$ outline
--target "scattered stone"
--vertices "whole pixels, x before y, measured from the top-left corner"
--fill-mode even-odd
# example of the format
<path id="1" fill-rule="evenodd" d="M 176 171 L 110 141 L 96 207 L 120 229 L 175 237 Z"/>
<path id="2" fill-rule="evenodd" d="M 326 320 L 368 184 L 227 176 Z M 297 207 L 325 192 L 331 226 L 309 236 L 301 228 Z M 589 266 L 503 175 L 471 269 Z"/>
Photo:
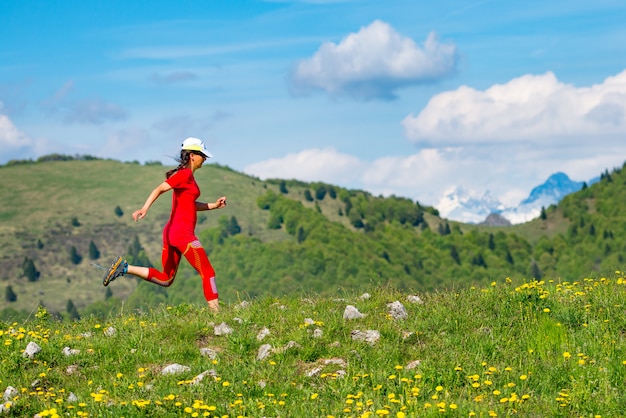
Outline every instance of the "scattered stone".
<path id="1" fill-rule="evenodd" d="M 404 320 L 408 318 L 408 314 L 404 306 L 401 302 L 397 301 L 394 302 L 387 305 L 389 309 L 389 313 L 394 320 Z"/>
<path id="2" fill-rule="evenodd" d="M 264 344 L 259 348 L 257 356 L 257 360 L 263 360 L 269 356 L 272 350 L 272 346 L 269 344 Z"/>
<path id="3" fill-rule="evenodd" d="M 19 391 L 15 388 L 11 386 L 8 386 L 5 390 L 3 396 L 3 400 L 6 401 L 10 401 L 15 397 L 19 395 Z"/>
<path id="4" fill-rule="evenodd" d="M 244 322 L 243 319 L 239 318 L 240 317 L 237 317 L 233 318 L 234 321 L 241 325 Z"/>
<path id="5" fill-rule="evenodd" d="M 417 368 L 421 364 L 421 360 L 415 360 L 406 365 L 406 369 L 409 370 Z"/>
<path id="6" fill-rule="evenodd" d="M 339 348 L 341 345 L 342 344 L 338 341 L 336 341 L 330 344 L 331 349 L 332 348 Z"/>
<path id="7" fill-rule="evenodd" d="M 306 298 L 302 299 L 302 303 L 313 304 L 315 303 L 312 299 Z"/>
<path id="8" fill-rule="evenodd" d="M 375 330 L 367 330 L 365 331 L 355 330 L 351 332 L 352 339 L 356 341 L 363 341 L 373 346 L 380 339 L 380 335 L 379 331 Z"/>
<path id="9" fill-rule="evenodd" d="M 239 304 L 235 306 L 238 309 L 243 309 L 247 308 L 252 304 L 248 301 L 245 301 L 245 300 L 239 303 Z"/>
<path id="10" fill-rule="evenodd" d="M 267 384 L 265 380 L 262 380 L 258 382 L 258 386 L 262 389 L 264 389 L 265 388 Z"/>
<path id="11" fill-rule="evenodd" d="M 316 328 L 313 332 L 313 337 L 316 338 L 321 338 L 323 336 L 323 332 L 322 329 L 318 328 Z"/>
<path id="12" fill-rule="evenodd" d="M 418 334 L 414 332 L 410 332 L 404 331 L 403 334 L 403 341 L 407 343 L 419 343 Z"/>
<path id="13" fill-rule="evenodd" d="M 344 368 L 347 367 L 347 364 L 345 360 L 341 358 L 332 358 L 328 359 L 323 359 L 322 362 L 325 365 L 338 365 Z"/>
<path id="14" fill-rule="evenodd" d="M 258 341 L 261 341 L 270 334 L 270 330 L 266 327 L 264 327 L 258 334 L 256 338 L 257 338 Z"/>
<path id="15" fill-rule="evenodd" d="M 307 372 L 307 377 L 312 377 L 320 373 L 323 369 L 322 367 L 316 367 Z"/>
<path id="16" fill-rule="evenodd" d="M 342 369 L 340 369 L 333 373 L 333 374 L 335 378 L 340 379 L 345 377 L 346 375 L 346 371 Z"/>
<path id="17" fill-rule="evenodd" d="M 222 324 L 217 325 L 214 329 L 214 334 L 217 336 L 232 334 L 233 330 L 233 329 L 228 326 L 225 322 L 220 323 Z"/>
<path id="18" fill-rule="evenodd" d="M 78 372 L 79 370 L 79 366 L 75 364 L 67 367 L 65 371 L 67 375 L 72 375 Z"/>
<path id="19" fill-rule="evenodd" d="M 273 349 L 272 351 L 276 353 L 282 353 L 289 349 L 294 348 L 301 348 L 301 345 L 294 341 L 289 341 L 286 345 L 280 348 Z"/>
<path id="20" fill-rule="evenodd" d="M 31 359 L 43 349 L 40 346 L 34 342 L 29 342 L 23 354 L 23 357 L 27 357 Z"/>
<path id="21" fill-rule="evenodd" d="M 4 403 L 0 404 L 0 413 L 8 413 L 10 409 L 11 405 L 11 402 L 7 402 L 6 404 Z"/>
<path id="22" fill-rule="evenodd" d="M 108 327 L 104 332 L 104 335 L 108 337 L 112 337 L 116 335 L 117 333 L 116 329 L 115 328 L 111 326 L 112 327 Z"/>
<path id="23" fill-rule="evenodd" d="M 365 293 L 363 294 L 358 298 L 361 300 L 367 300 L 371 298 L 371 295 L 369 293 Z"/>
<path id="24" fill-rule="evenodd" d="M 80 350 L 78 349 L 69 349 L 71 348 L 67 346 L 63 348 L 63 351 L 62 351 L 65 356 L 69 356 L 76 355 L 80 353 Z"/>
<path id="25" fill-rule="evenodd" d="M 79 334 L 80 336 L 84 338 L 89 338 L 93 336 L 92 332 L 87 332 Z"/>
<path id="26" fill-rule="evenodd" d="M 408 301 L 415 304 L 422 304 L 424 303 L 422 299 L 417 295 L 409 295 L 407 298 Z"/>
<path id="27" fill-rule="evenodd" d="M 211 359 L 211 360 L 215 360 L 217 358 L 218 352 L 212 348 L 204 347 L 205 348 L 201 348 L 200 351 L 201 355 L 205 356 Z"/>
<path id="28" fill-rule="evenodd" d="M 78 397 L 72 392 L 70 392 L 68 396 L 67 401 L 69 403 L 73 403 L 78 402 Z"/>
<path id="29" fill-rule="evenodd" d="M 191 370 L 190 367 L 175 363 L 167 366 L 162 369 L 161 374 L 164 375 L 173 375 L 182 373 L 187 372 Z"/>
<path id="30" fill-rule="evenodd" d="M 211 369 L 203 372 L 192 379 L 191 383 L 192 385 L 196 385 L 200 383 L 206 376 L 209 376 L 214 378 L 218 376 L 215 370 Z"/>
<path id="31" fill-rule="evenodd" d="M 313 319 L 309 318 L 305 318 L 304 321 L 305 325 L 314 325 L 315 323 L 315 321 Z"/>
<path id="32" fill-rule="evenodd" d="M 363 318 L 365 315 L 358 311 L 358 310 L 355 306 L 351 305 L 347 305 L 344 312 L 343 317 L 343 319 L 347 320 L 358 319 Z"/>

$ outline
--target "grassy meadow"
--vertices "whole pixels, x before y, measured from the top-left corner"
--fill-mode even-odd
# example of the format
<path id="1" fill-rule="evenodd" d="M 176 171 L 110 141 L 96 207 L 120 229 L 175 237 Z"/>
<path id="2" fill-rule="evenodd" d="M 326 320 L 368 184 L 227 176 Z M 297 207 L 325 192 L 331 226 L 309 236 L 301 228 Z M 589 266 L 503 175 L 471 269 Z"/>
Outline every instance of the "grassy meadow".
<path id="1" fill-rule="evenodd" d="M 27 323 L 0 323 L 0 386 L 6 395 L 1 407 L 5 416 L 76 417 L 374 417 L 519 416 L 608 417 L 621 416 L 626 409 L 623 389 L 626 377 L 626 316 L 626 274 L 617 270 L 611 277 L 595 277 L 573 282 L 532 280 L 518 284 L 507 278 L 479 287 L 421 293 L 417 302 L 409 297 L 414 295 L 383 286 L 373 288 L 369 296 L 347 293 L 338 298 L 322 298 L 312 295 L 265 297 L 223 306 L 219 315 L 194 305 L 160 306 L 144 313 L 121 310 L 105 320 L 89 317 L 76 322 L 57 322 L 42 308 Z M 359 331 L 377 331 L 380 339 L 369 342 L 353 339 Z M 392 314 L 388 304 L 398 301 L 406 308 L 406 319 Z M 347 305 L 355 306 L 364 316 L 357 319 L 343 319 Z M 23 353 L 30 342 L 40 345 L 41 351 L 30 358 Z M 162 374 L 163 370 L 174 363 L 185 367 L 177 374 Z"/>

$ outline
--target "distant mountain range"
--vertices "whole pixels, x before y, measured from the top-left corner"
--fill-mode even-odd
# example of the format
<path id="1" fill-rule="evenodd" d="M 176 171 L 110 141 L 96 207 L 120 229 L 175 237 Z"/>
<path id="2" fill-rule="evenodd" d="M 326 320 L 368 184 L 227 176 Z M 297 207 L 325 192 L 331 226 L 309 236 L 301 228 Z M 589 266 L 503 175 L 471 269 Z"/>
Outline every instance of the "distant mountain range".
<path id="1" fill-rule="evenodd" d="M 571 193 L 581 190 L 585 182 L 572 181 L 565 173 L 559 172 L 553 174 L 542 184 L 533 188 L 529 196 L 514 207 L 507 207 L 488 191 L 481 196 L 458 186 L 445 195 L 436 206 L 443 218 L 466 223 L 483 223 L 489 218 L 488 223 L 496 222 L 500 225 L 506 225 L 507 221 L 511 224 L 518 224 L 527 222 L 539 216 L 542 207 L 546 208 L 553 204 L 557 204 L 562 198 Z M 586 183 L 589 185 L 596 182 L 600 178 L 595 178 Z"/>

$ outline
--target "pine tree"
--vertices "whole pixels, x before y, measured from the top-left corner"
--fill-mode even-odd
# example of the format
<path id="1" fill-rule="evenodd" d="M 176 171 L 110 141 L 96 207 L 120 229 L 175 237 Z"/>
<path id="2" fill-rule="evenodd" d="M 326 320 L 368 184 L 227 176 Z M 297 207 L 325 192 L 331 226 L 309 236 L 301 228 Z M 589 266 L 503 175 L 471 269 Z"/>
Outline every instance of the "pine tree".
<path id="1" fill-rule="evenodd" d="M 5 296 L 5 300 L 8 302 L 15 302 L 17 299 L 17 295 L 13 290 L 11 286 L 10 285 L 6 287 Z"/>
<path id="2" fill-rule="evenodd" d="M 540 280 L 542 276 L 541 270 L 539 268 L 535 261 L 533 261 L 531 265 L 531 277 L 536 278 L 534 279 Z"/>
<path id="3" fill-rule="evenodd" d="M 315 195 L 317 200 L 323 200 L 327 192 L 326 188 L 324 185 L 320 185 L 316 190 Z"/>
<path id="4" fill-rule="evenodd" d="M 495 248 L 495 243 L 493 234 L 489 234 L 488 243 L 488 247 L 492 252 Z"/>
<path id="5" fill-rule="evenodd" d="M 240 233 L 241 232 L 241 228 L 239 225 L 235 216 L 232 216 L 229 221 L 228 223 L 227 230 L 228 234 L 232 236 Z"/>
<path id="6" fill-rule="evenodd" d="M 284 180 L 280 182 L 279 188 L 280 192 L 284 194 L 288 194 L 289 192 L 286 185 L 286 183 Z"/>
<path id="7" fill-rule="evenodd" d="M 89 248 L 89 257 L 91 260 L 95 260 L 99 258 L 100 257 L 100 253 L 98 249 L 93 241 L 90 241 Z"/>
<path id="8" fill-rule="evenodd" d="M 30 282 L 34 282 L 38 280 L 40 276 L 40 272 L 38 271 L 37 270 L 32 259 L 26 257 L 23 264 L 23 272 L 24 274 Z"/>
<path id="9" fill-rule="evenodd" d="M 82 256 L 79 255 L 75 246 L 72 246 L 70 250 L 70 260 L 73 264 L 77 265 L 81 263 L 82 259 Z"/>
<path id="10" fill-rule="evenodd" d="M 461 263 L 457 248 L 456 248 L 453 244 L 450 250 L 450 254 L 452 258 L 457 265 L 460 265 Z"/>
<path id="11" fill-rule="evenodd" d="M 66 306 L 66 310 L 72 320 L 78 320 L 80 319 L 80 315 L 77 309 L 73 303 L 71 299 L 68 299 Z"/>
<path id="12" fill-rule="evenodd" d="M 115 215 L 119 217 L 121 217 L 125 214 L 124 213 L 120 206 L 116 206 L 114 210 Z"/>

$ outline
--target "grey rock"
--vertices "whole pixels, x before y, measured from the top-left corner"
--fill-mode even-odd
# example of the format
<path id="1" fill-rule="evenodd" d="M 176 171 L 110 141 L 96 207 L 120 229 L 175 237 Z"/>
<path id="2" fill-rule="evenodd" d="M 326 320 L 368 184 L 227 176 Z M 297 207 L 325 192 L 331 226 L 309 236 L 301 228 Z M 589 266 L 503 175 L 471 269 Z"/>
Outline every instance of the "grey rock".
<path id="1" fill-rule="evenodd" d="M 380 335 L 379 331 L 375 330 L 367 330 L 365 331 L 355 330 L 351 332 L 352 339 L 356 341 L 361 341 L 366 342 L 371 345 L 375 345 L 378 340 L 380 339 Z"/>
<path id="2" fill-rule="evenodd" d="M 263 360 L 268 357 L 271 353 L 273 347 L 269 344 L 264 344 L 259 348 L 257 356 L 257 360 Z"/>
<path id="3" fill-rule="evenodd" d="M 222 322 L 222 323 L 214 327 L 214 334 L 217 336 L 232 334 L 233 330 L 233 329 L 228 326 L 225 322 Z"/>
<path id="4" fill-rule="evenodd" d="M 23 357 L 27 357 L 31 359 L 43 349 L 36 343 L 34 342 L 29 342 L 23 354 Z"/>
<path id="5" fill-rule="evenodd" d="M 164 375 L 171 375 L 180 374 L 191 370 L 190 367 L 175 363 L 167 366 L 162 369 L 161 374 Z"/>
<path id="6" fill-rule="evenodd" d="M 389 309 L 389 313 L 394 320 L 404 320 L 408 318 L 408 314 L 404 306 L 401 302 L 397 301 L 394 302 L 387 305 Z"/>
<path id="7" fill-rule="evenodd" d="M 358 319 L 365 317 L 365 315 L 358 311 L 358 310 L 355 306 L 351 305 L 347 305 L 344 311 L 343 315 L 343 319 L 347 320 Z"/>

